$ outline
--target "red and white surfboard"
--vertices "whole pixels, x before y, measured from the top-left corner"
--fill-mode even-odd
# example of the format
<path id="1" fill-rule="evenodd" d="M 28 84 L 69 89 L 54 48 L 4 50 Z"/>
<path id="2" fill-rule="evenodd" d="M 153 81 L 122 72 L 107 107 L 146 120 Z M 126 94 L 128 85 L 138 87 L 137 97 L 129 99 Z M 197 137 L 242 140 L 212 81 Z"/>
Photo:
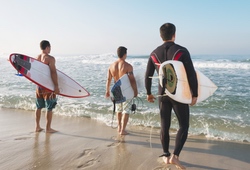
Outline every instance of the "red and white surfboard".
<path id="1" fill-rule="evenodd" d="M 38 85 L 51 91 L 54 91 L 54 85 L 51 78 L 49 66 L 41 62 L 34 58 L 24 55 L 14 53 L 10 55 L 9 60 L 12 65 L 15 69 L 29 80 Z M 60 95 L 73 98 L 81 98 L 86 97 L 90 95 L 88 91 L 85 89 L 79 84 L 71 78 L 62 72 L 58 70 L 57 71 L 58 81 L 60 93 L 59 95 Z"/>

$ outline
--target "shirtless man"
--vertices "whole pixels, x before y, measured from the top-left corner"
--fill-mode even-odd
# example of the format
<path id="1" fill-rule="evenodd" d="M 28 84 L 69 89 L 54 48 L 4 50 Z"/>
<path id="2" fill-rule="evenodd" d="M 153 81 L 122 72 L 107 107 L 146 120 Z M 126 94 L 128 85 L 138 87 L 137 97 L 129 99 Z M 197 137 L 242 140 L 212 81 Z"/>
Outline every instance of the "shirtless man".
<path id="1" fill-rule="evenodd" d="M 134 91 L 134 97 L 136 97 L 138 93 L 137 88 L 136 82 L 135 78 L 133 74 L 133 69 L 132 65 L 131 65 L 125 61 L 127 57 L 127 48 L 120 46 L 117 50 L 118 60 L 111 64 L 108 70 L 107 76 L 106 89 L 106 97 L 110 97 L 110 86 L 112 78 L 113 78 L 115 82 L 121 77 L 125 74 L 128 74 L 129 79 L 132 87 Z M 116 110 L 117 114 L 118 126 L 118 133 L 121 135 L 126 135 L 128 134 L 125 130 L 129 117 L 129 111 L 126 106 L 127 106 L 127 102 L 125 100 L 125 102 L 117 104 L 117 108 Z"/>
<path id="2" fill-rule="evenodd" d="M 46 107 L 47 111 L 46 116 L 47 121 L 46 126 L 46 133 L 52 133 L 57 132 L 57 131 L 51 128 L 52 114 L 52 109 L 55 108 L 56 102 L 56 96 L 59 92 L 57 76 L 56 68 L 55 63 L 55 58 L 49 55 L 51 48 L 49 41 L 44 40 L 40 42 L 40 47 L 42 51 L 42 53 L 36 58 L 40 61 L 48 65 L 50 69 L 51 73 L 51 77 L 54 84 L 54 92 L 49 91 L 43 88 L 38 86 L 36 90 L 36 108 L 37 106 L 36 113 L 36 127 L 35 132 L 39 132 L 43 130 L 40 126 L 41 109 Z"/>

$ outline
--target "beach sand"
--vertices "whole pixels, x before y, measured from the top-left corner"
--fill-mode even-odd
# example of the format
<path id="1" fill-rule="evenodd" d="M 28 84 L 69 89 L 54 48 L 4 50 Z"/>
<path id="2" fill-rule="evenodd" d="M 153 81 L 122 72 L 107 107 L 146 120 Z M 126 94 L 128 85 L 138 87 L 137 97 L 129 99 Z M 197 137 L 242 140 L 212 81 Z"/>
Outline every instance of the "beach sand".
<path id="1" fill-rule="evenodd" d="M 163 160 L 157 156 L 162 155 L 162 149 L 159 134 L 159 129 L 154 129 L 143 127 L 136 127 L 128 125 L 127 129 L 130 134 L 126 136 L 121 136 L 117 135 L 117 130 L 95 120 L 89 118 L 69 117 L 54 115 L 52 123 L 52 128 L 60 131 L 53 134 L 48 134 L 43 131 L 39 133 L 34 133 L 35 121 L 35 117 L 34 112 L 5 109 L 0 109 L 0 170 L 30 170 L 34 169 L 41 170 L 69 170 L 73 169 L 128 170 L 173 170 L 178 169 L 173 165 L 164 165 Z M 187 169 L 194 170 L 250 170 L 250 144 L 207 139 L 202 137 L 189 136 L 180 156 L 180 160 Z M 170 150 L 173 151 L 175 136 L 171 136 Z M 45 126 L 44 112 L 41 119 L 41 126 Z"/>

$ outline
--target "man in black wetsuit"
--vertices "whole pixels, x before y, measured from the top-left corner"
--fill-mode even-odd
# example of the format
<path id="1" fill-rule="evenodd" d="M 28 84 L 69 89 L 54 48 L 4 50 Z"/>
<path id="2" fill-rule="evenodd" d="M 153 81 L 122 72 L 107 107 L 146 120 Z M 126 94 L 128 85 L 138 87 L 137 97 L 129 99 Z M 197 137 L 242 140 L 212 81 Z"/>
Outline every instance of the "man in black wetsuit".
<path id="1" fill-rule="evenodd" d="M 163 161 L 167 164 L 174 164 L 180 169 L 185 169 L 185 167 L 180 164 L 179 159 L 179 155 L 183 147 L 188 135 L 189 121 L 189 105 L 177 102 L 172 99 L 164 94 L 165 89 L 158 85 L 159 100 L 159 104 L 161 120 L 161 141 L 163 149 Z M 159 68 L 160 64 L 167 60 L 178 60 L 183 62 L 187 75 L 189 84 L 192 94 L 192 99 L 191 106 L 195 104 L 197 100 L 198 92 L 198 86 L 196 74 L 193 65 L 190 55 L 187 49 L 181 46 L 174 43 L 175 39 L 175 33 L 176 29 L 174 25 L 170 23 L 164 23 L 160 28 L 160 33 L 161 37 L 164 42 L 161 46 L 157 47 L 151 54 L 148 61 L 146 73 L 145 78 L 145 85 L 147 92 L 147 100 L 150 102 L 154 102 L 155 98 L 151 93 L 152 78 L 149 78 L 154 75 L 155 69 L 159 74 Z M 179 129 L 176 138 L 175 146 L 174 151 L 172 157 L 169 151 L 169 130 L 171 122 L 171 112 L 173 108 L 179 123 Z"/>

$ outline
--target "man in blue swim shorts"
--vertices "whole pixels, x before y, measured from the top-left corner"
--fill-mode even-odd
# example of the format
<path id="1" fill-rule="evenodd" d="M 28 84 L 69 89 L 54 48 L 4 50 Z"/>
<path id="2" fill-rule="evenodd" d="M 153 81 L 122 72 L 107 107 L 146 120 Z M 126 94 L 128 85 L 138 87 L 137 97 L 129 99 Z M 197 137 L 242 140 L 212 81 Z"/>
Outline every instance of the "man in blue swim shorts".
<path id="1" fill-rule="evenodd" d="M 51 48 L 49 41 L 44 40 L 40 42 L 40 47 L 42 51 L 42 53 L 36 59 L 48 65 L 50 69 L 51 74 L 51 78 L 54 84 L 54 92 L 49 91 L 41 87 L 37 87 L 36 92 L 36 108 L 37 106 L 36 113 L 36 127 L 35 132 L 40 132 L 44 129 L 40 127 L 40 122 L 41 112 L 42 108 L 46 108 L 47 109 L 46 116 L 47 123 L 46 124 L 46 133 L 52 133 L 57 132 L 57 131 L 51 128 L 52 114 L 52 109 L 55 108 L 56 102 L 56 94 L 59 94 L 58 82 L 56 68 L 55 63 L 55 59 L 54 57 L 49 55 Z"/>
<path id="2" fill-rule="evenodd" d="M 46 108 L 48 112 L 49 111 L 53 111 L 51 110 L 54 109 L 56 104 L 57 104 L 56 99 L 56 94 L 43 88 L 38 86 L 36 90 L 36 105 L 37 109 L 39 109 Z"/>

